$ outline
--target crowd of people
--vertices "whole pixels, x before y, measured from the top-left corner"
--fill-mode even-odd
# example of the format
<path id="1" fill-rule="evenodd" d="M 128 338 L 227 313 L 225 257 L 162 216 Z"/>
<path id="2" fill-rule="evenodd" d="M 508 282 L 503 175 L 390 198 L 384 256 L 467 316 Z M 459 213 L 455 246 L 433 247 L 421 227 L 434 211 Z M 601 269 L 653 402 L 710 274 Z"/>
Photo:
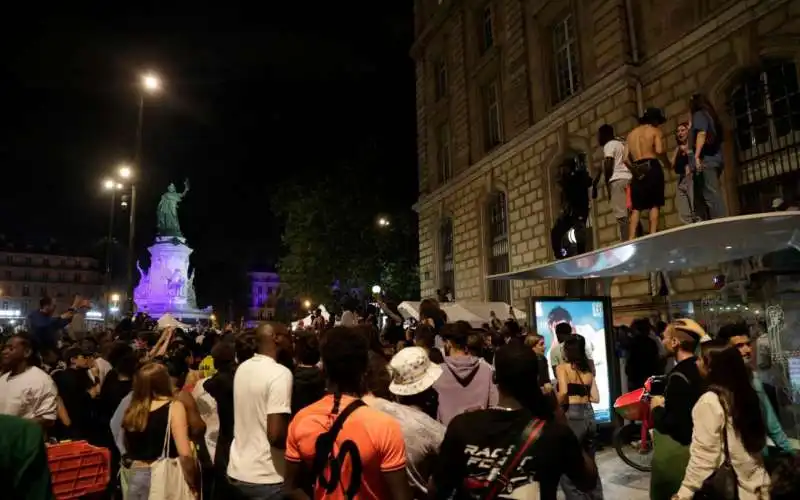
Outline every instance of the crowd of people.
<path id="1" fill-rule="evenodd" d="M 207 498 L 479 499 L 492 498 L 555 499 L 560 488 L 567 499 L 602 499 L 603 490 L 594 459 L 596 432 L 592 403 L 599 401 L 594 369 L 584 337 L 557 324 L 557 343 L 545 360 L 545 338 L 527 331 L 515 320 L 497 320 L 477 329 L 465 322 L 449 322 L 435 299 L 422 301 L 419 322 L 406 330 L 391 317 L 381 332 L 369 315 L 350 310 L 353 318 L 313 322 L 305 329 L 293 331 L 283 324 L 268 321 L 252 329 L 153 330 L 137 319 L 77 340 L 60 332 L 65 325 L 46 298 L 28 333 L 14 333 L 3 345 L 0 384 L 0 464 L 9 498 L 52 499 L 52 488 L 44 443 L 67 439 L 82 440 L 112 450 L 112 482 L 98 498 L 157 499 L 164 488 L 172 488 L 173 498 L 182 498 L 155 465 L 170 459 L 189 495 Z M 692 498 L 727 452 L 738 479 L 739 498 L 795 498 L 798 492 L 796 469 L 778 462 L 771 468 L 767 451 L 777 448 L 793 453 L 758 380 L 747 367 L 750 345 L 748 333 L 734 326 L 722 330 L 713 341 L 700 343 L 705 334 L 695 322 L 684 320 L 665 326 L 662 339 L 641 322 L 625 349 L 655 353 L 653 359 L 676 358 L 664 396 L 652 398 L 656 425 L 652 498 Z M 627 374 L 638 382 L 649 369 L 637 366 Z"/>

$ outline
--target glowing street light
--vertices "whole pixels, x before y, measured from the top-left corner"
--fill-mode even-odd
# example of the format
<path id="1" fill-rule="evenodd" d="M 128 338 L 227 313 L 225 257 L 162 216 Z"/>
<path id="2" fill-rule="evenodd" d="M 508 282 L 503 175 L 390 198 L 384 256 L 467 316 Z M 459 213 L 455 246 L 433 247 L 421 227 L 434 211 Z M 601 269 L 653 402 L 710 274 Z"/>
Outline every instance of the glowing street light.
<path id="1" fill-rule="evenodd" d="M 372 293 L 376 295 L 380 294 L 382 290 L 380 286 L 378 285 L 374 285 L 372 288 Z"/>
<path id="2" fill-rule="evenodd" d="M 215 314 L 211 314 L 209 318 L 211 322 L 215 322 L 216 320 L 217 319 Z"/>
<path id="3" fill-rule="evenodd" d="M 310 309 L 312 304 L 310 300 L 305 300 L 303 304 L 306 309 Z"/>
<path id="4" fill-rule="evenodd" d="M 107 179 L 103 181 L 103 185 L 104 189 L 109 190 L 114 189 L 115 185 L 116 185 L 114 181 L 111 179 Z"/>
<path id="5" fill-rule="evenodd" d="M 117 293 L 115 293 L 111 295 L 111 298 L 112 302 L 119 302 L 120 300 L 120 295 Z"/>
<path id="6" fill-rule="evenodd" d="M 133 171 L 132 170 L 129 166 L 125 165 L 121 165 L 119 168 L 118 173 L 121 178 L 125 179 L 129 179 L 133 175 Z"/>
<path id="7" fill-rule="evenodd" d="M 142 87 L 146 92 L 151 93 L 155 93 L 161 90 L 162 84 L 161 79 L 154 73 L 150 72 L 142 75 L 141 79 Z"/>
<path id="8" fill-rule="evenodd" d="M 381 227 L 386 227 L 390 226 L 390 222 L 388 218 L 384 217 L 380 217 L 377 222 L 378 226 Z"/>

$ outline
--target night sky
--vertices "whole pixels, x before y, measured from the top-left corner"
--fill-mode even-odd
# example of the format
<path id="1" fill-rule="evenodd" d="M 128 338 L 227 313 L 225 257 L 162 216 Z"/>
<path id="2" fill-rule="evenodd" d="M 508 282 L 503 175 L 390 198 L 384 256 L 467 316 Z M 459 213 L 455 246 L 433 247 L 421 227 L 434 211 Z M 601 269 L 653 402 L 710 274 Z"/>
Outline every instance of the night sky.
<path id="1" fill-rule="evenodd" d="M 107 233 L 110 202 L 100 183 L 120 162 L 133 158 L 136 118 L 138 73 L 152 68 L 166 80 L 163 94 L 147 100 L 144 123 L 143 171 L 139 172 L 137 214 L 137 255 L 143 256 L 154 237 L 156 202 L 171 181 L 181 190 L 184 177 L 190 177 L 191 191 L 180 208 L 181 226 L 194 252 L 199 300 L 217 305 L 241 295 L 245 270 L 272 266 L 280 254 L 280 227 L 270 213 L 270 197 L 280 183 L 303 179 L 362 157 L 365 149 L 379 152 L 375 168 L 398 187 L 387 200 L 386 213 L 409 210 L 416 196 L 416 177 L 413 64 L 408 54 L 413 38 L 412 2 L 292 2 L 293 7 L 280 7 L 269 1 L 258 8 L 235 8 L 230 1 L 205 11 L 196 4 L 150 7 L 139 2 L 82 12 L 71 3 L 62 13 L 45 7 L 20 18 L 20 33 L 5 31 L 1 85 L 4 111 L 0 148 L 4 186 L 0 200 L 0 233 L 13 240 L 41 242 L 54 237 L 66 247 L 86 251 Z M 127 236 L 127 214 L 118 212 L 115 236 L 125 248 Z M 357 190 L 366 180 L 352 179 Z"/>

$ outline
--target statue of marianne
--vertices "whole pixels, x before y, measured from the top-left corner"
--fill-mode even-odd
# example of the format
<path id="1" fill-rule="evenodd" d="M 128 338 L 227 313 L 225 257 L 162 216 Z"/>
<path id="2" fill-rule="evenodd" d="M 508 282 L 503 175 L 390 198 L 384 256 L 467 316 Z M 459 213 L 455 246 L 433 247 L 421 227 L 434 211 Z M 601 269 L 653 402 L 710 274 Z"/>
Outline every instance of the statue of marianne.
<path id="1" fill-rule="evenodd" d="M 157 212 L 157 236 L 182 237 L 178 216 L 178 205 L 189 190 L 189 182 L 187 178 L 184 182 L 184 191 L 181 193 L 177 193 L 174 183 L 170 183 L 166 192 L 162 196 L 158 205 Z"/>

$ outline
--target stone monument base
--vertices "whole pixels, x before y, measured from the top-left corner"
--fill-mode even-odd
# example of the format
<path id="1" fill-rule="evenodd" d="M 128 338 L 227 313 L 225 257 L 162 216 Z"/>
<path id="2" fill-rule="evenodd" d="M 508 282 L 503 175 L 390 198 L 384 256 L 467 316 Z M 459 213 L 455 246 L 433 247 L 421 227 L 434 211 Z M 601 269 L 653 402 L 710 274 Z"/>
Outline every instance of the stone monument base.
<path id="1" fill-rule="evenodd" d="M 182 321 L 208 319 L 212 313 L 212 307 L 197 308 L 194 286 L 194 272 L 189 273 L 190 256 L 193 250 L 187 246 L 185 238 L 158 236 L 154 244 L 148 250 L 151 256 L 151 266 L 146 272 L 137 264 L 140 275 L 140 280 L 134 291 L 134 301 L 139 312 L 144 312 L 156 319 L 167 313 Z"/>

